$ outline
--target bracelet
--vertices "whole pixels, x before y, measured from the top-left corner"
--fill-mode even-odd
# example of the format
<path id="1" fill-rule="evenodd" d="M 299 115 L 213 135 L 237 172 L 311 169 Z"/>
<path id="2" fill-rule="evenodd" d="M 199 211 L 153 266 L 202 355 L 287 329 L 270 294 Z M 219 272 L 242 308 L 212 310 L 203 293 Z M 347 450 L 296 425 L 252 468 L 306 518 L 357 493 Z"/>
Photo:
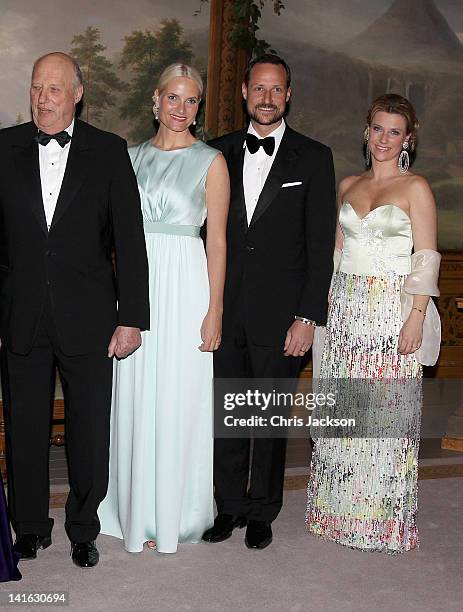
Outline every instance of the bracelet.
<path id="1" fill-rule="evenodd" d="M 413 306 L 412 309 L 412 310 L 416 310 L 422 314 L 423 314 L 423 317 L 427 316 L 426 315 L 426 314 L 423 309 L 418 308 Z"/>
<path id="2" fill-rule="evenodd" d="M 317 323 L 315 321 L 308 319 L 304 317 L 298 316 L 297 315 L 293 318 L 295 318 L 295 320 L 299 321 L 307 325 L 309 325 L 315 327 L 317 326 Z"/>

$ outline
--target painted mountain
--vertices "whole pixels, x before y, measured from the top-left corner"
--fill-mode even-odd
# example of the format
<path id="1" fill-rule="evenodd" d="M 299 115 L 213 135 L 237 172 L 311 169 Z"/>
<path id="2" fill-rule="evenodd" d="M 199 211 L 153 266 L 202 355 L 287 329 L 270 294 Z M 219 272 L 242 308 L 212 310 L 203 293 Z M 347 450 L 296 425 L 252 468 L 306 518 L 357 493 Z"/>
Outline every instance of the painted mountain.
<path id="1" fill-rule="evenodd" d="M 424 65 L 446 71 L 452 71 L 463 67 L 463 46 L 457 36 L 435 4 L 433 0 L 396 0 L 385 13 L 351 41 L 344 46 L 343 50 L 349 55 L 371 62 L 378 62 L 396 66 Z"/>
<path id="2" fill-rule="evenodd" d="M 388 92 L 398 93 L 409 98 L 416 108 L 420 122 L 418 154 L 414 170 L 430 181 L 439 208 L 439 247 L 444 250 L 463 250 L 463 122 L 459 120 L 463 103 L 463 46 L 433 0 L 397 0 L 381 16 L 373 21 L 356 37 L 335 49 L 330 45 L 314 45 L 307 41 L 283 39 L 266 31 L 265 36 L 289 62 L 294 73 L 293 94 L 289 122 L 293 127 L 330 145 L 334 151 L 337 180 L 363 171 L 362 137 L 367 109 L 373 98 Z"/>

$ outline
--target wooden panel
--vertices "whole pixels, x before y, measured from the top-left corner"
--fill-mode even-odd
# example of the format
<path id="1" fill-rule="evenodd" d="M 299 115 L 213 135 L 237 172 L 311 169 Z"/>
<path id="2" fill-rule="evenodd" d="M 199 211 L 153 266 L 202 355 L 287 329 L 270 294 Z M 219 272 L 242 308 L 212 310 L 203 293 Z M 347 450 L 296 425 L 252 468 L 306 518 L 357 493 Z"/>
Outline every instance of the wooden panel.
<path id="1" fill-rule="evenodd" d="M 463 437 L 453 437 L 446 435 L 442 440 L 441 448 L 447 450 L 455 451 L 459 452 L 463 452 Z"/>
<path id="2" fill-rule="evenodd" d="M 446 287 L 448 293 L 445 297 L 445 303 L 451 311 L 445 317 L 445 330 L 444 341 L 448 342 L 448 350 L 453 361 L 445 367 L 447 371 L 459 378 L 463 378 L 462 370 L 463 334 L 463 297 L 458 297 L 463 294 L 462 286 L 463 268 L 462 260 L 456 256 L 446 262 L 444 269 L 450 278 Z M 454 412 L 448 419 L 447 434 L 442 440 L 442 449 L 463 452 L 463 393 L 458 406 L 456 406 Z"/>
<path id="3" fill-rule="evenodd" d="M 63 445 L 65 441 L 64 434 L 64 403 L 63 399 L 56 399 L 54 403 L 54 408 L 50 440 L 50 444 L 55 444 L 59 446 Z M 0 399 L 0 468 L 5 482 L 7 475 L 6 462 L 5 431 L 5 427 L 3 415 L 3 403 Z"/>
<path id="4" fill-rule="evenodd" d="M 234 26 L 233 0 L 211 0 L 210 19 L 206 115 L 206 129 L 208 136 L 213 137 L 229 133 L 243 127 L 245 122 L 241 91 L 241 85 L 245 69 L 249 58 L 244 50 L 237 49 L 230 43 L 230 35 Z"/>
<path id="5" fill-rule="evenodd" d="M 463 253 L 443 253 L 439 286 L 441 293 L 437 303 L 442 322 L 442 344 L 438 363 L 431 373 L 438 377 L 463 378 L 463 312 L 458 310 L 457 303 L 457 297 L 463 295 Z"/>

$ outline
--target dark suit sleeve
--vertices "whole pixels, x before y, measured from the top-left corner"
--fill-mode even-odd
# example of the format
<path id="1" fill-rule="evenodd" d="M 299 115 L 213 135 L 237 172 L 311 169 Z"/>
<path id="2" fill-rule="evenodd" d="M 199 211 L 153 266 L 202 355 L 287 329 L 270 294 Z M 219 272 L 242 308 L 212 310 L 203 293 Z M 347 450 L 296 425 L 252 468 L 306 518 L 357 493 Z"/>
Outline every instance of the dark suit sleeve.
<path id="1" fill-rule="evenodd" d="M 206 144 L 220 151 L 221 151 L 228 163 L 229 159 L 230 152 L 230 148 L 234 142 L 233 134 L 227 136 L 223 136 L 209 140 Z"/>
<path id="2" fill-rule="evenodd" d="M 126 142 L 121 139 L 113 149 L 113 162 L 111 188 L 110 192 L 112 220 L 113 237 L 116 254 L 116 275 L 118 302 L 118 325 L 134 327 L 138 327 L 142 330 L 149 329 L 150 318 L 149 313 L 148 267 L 139 192 L 135 176 L 127 150 Z"/>
<path id="3" fill-rule="evenodd" d="M 330 148 L 324 147 L 316 156 L 317 166 L 314 170 L 306 198 L 305 232 L 307 265 L 307 278 L 299 305 L 297 315 L 313 320 L 320 324 L 326 324 L 328 304 L 328 294 L 333 268 L 333 256 L 335 237 L 336 209 L 335 180 L 332 154 Z"/>

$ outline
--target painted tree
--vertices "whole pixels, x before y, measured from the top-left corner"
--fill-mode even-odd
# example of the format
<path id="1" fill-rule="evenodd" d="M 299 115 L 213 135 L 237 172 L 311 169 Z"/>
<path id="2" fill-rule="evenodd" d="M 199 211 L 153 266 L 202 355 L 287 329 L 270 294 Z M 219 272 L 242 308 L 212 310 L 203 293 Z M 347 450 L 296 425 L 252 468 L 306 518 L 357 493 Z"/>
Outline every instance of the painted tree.
<path id="1" fill-rule="evenodd" d="M 183 29 L 177 19 L 167 19 L 162 21 L 158 30 L 154 31 L 148 30 L 142 31 L 138 30 L 125 37 L 125 44 L 122 51 L 120 65 L 122 69 L 129 68 L 133 75 L 128 91 L 120 110 L 122 118 L 131 120 L 133 126 L 130 135 L 134 141 L 140 142 L 149 138 L 153 133 L 152 97 L 155 86 L 162 71 L 170 64 L 180 61 L 190 64 L 192 57 L 191 43 L 183 38 Z"/>
<path id="2" fill-rule="evenodd" d="M 116 94 L 124 90 L 125 85 L 116 75 L 111 62 L 102 53 L 107 49 L 100 41 L 101 34 L 99 28 L 88 26 L 83 34 L 74 36 L 70 53 L 78 62 L 82 71 L 84 83 L 84 104 L 82 116 L 87 122 L 91 121 L 98 124 L 102 122 L 104 111 L 116 104 Z"/>

